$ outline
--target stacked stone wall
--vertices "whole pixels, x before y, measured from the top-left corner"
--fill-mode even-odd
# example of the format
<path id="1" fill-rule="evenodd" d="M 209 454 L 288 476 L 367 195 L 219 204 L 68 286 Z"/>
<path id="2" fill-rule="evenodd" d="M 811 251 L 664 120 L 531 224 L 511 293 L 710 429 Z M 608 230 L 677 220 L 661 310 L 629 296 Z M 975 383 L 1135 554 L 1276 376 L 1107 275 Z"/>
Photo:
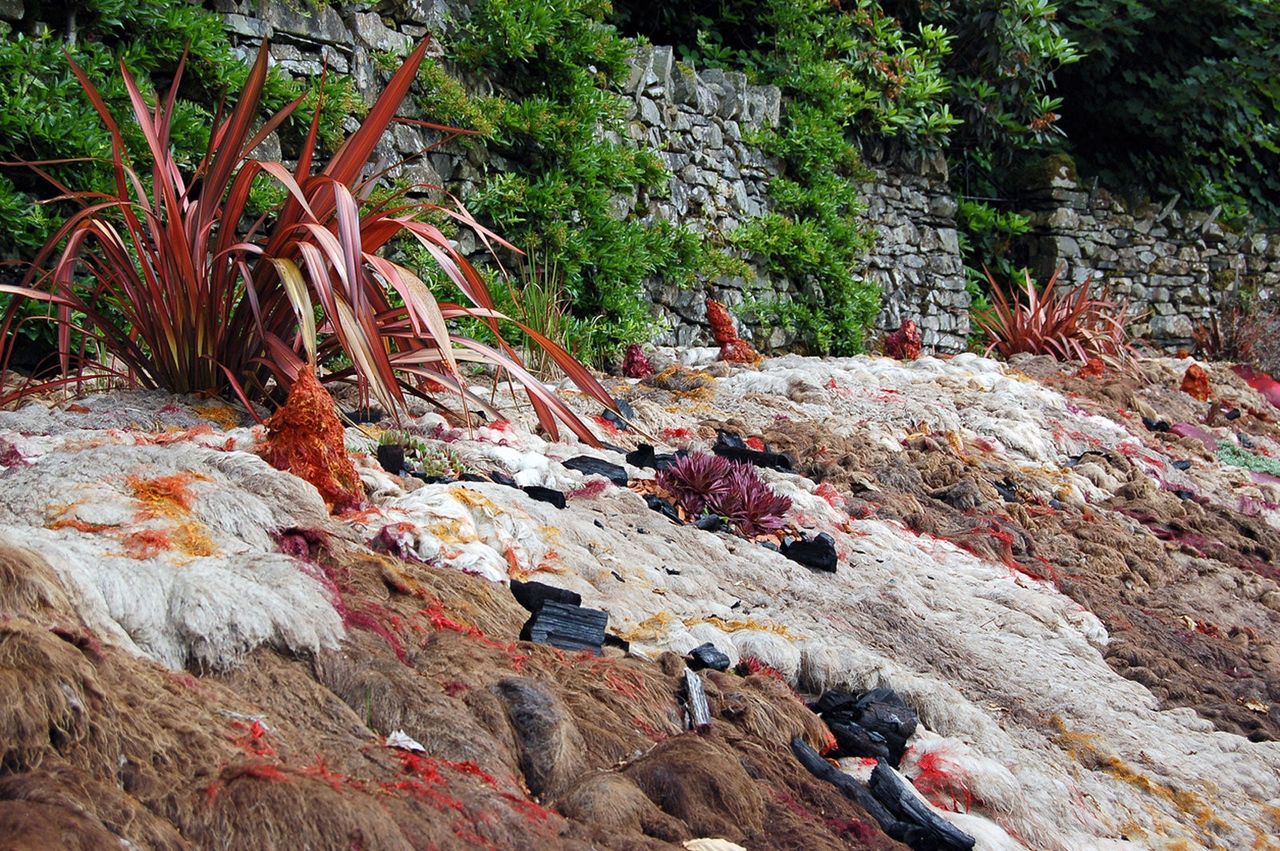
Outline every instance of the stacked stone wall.
<path id="1" fill-rule="evenodd" d="M 1028 195 L 1023 202 L 1034 229 L 1021 245 L 1031 268 L 1043 280 L 1060 268 L 1064 286 L 1090 278 L 1102 289 L 1130 302 L 1136 312 L 1147 317 L 1135 330 L 1158 346 L 1173 349 L 1191 346 L 1194 332 L 1241 289 L 1264 304 L 1272 301 L 1280 284 L 1280 232 L 1227 226 L 1218 220 L 1219 211 L 1181 211 L 1175 201 L 1161 205 L 1128 203 L 1103 189 L 1081 187 L 1065 166 L 1049 177 L 1048 185 Z"/>

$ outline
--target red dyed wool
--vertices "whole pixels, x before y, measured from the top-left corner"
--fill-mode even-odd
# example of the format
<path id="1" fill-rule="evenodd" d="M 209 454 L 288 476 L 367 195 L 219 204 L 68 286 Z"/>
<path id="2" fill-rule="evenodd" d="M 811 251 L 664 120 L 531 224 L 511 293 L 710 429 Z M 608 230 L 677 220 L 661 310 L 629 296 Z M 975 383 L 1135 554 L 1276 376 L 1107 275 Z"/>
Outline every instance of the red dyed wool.
<path id="1" fill-rule="evenodd" d="M 312 370 L 304 370 L 290 390 L 286 404 L 269 417 L 266 423 L 269 435 L 263 456 L 273 467 L 293 473 L 315 486 L 332 511 L 341 511 L 357 507 L 365 500 L 360 479 L 345 449 L 343 428 L 337 416 L 331 396 L 321 385 Z"/>
<path id="2" fill-rule="evenodd" d="M 622 368 L 622 372 L 625 377 L 635 379 L 641 379 L 649 377 L 655 374 L 654 368 L 641 348 L 639 344 L 631 344 L 626 348 Z"/>
<path id="3" fill-rule="evenodd" d="M 922 338 L 917 324 L 909 319 L 904 321 L 898 329 L 886 335 L 885 340 L 885 354 L 892 358 L 900 360 L 916 360 L 922 352 Z"/>
<path id="4" fill-rule="evenodd" d="M 726 307 L 713 299 L 707 298 L 706 303 L 707 316 L 715 342 L 721 346 L 720 360 L 733 363 L 753 363 L 761 358 L 748 341 L 740 338 L 733 323 L 731 315 Z"/>
<path id="5" fill-rule="evenodd" d="M 1099 377 L 1103 375 L 1105 371 L 1105 365 L 1103 361 L 1096 357 L 1091 357 L 1086 362 L 1076 373 L 1076 378 L 1090 378 Z"/>

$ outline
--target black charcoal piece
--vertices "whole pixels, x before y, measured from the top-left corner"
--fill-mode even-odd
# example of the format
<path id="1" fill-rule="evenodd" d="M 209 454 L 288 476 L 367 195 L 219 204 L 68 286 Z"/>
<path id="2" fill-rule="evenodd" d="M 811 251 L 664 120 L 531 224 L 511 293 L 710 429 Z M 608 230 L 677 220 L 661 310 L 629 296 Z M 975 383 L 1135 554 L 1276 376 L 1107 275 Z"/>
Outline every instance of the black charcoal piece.
<path id="1" fill-rule="evenodd" d="M 344 412 L 344 417 L 354 424 L 365 424 L 376 423 L 382 420 L 385 416 L 382 410 L 376 407 L 369 407 L 349 410 Z"/>
<path id="2" fill-rule="evenodd" d="M 715 532 L 719 531 L 725 527 L 725 523 L 724 518 L 718 515 L 709 514 L 700 517 L 695 521 L 694 525 L 699 529 L 706 531 Z"/>
<path id="3" fill-rule="evenodd" d="M 553 505 L 558 509 L 565 509 L 567 502 L 563 493 L 554 489 L 536 485 L 532 485 L 521 488 L 524 492 L 532 498 L 538 501 L 542 501 Z"/>
<path id="4" fill-rule="evenodd" d="M 604 638 L 609 615 L 603 611 L 551 601 L 546 601 L 527 621 L 520 634 L 521 639 L 550 645 L 569 652 L 589 651 L 600 656 Z"/>
<path id="5" fill-rule="evenodd" d="M 385 471 L 394 475 L 401 475 L 406 468 L 405 461 L 405 447 L 397 444 L 382 444 L 377 447 L 377 460 Z"/>
<path id="6" fill-rule="evenodd" d="M 839 757 L 871 757 L 879 759 L 890 759 L 890 749 L 885 737 L 873 731 L 868 730 L 855 722 L 828 718 L 827 725 L 835 737 L 838 751 L 835 755 Z"/>
<path id="7" fill-rule="evenodd" d="M 1144 425 L 1149 431 L 1162 433 L 1170 431 L 1171 426 L 1167 421 L 1161 420 L 1154 420 L 1148 417 L 1143 417 L 1142 421 Z"/>
<path id="8" fill-rule="evenodd" d="M 457 481 L 454 477 L 448 476 L 430 475 L 420 471 L 412 471 L 410 475 L 428 484 L 451 484 Z"/>
<path id="9" fill-rule="evenodd" d="M 620 649 L 624 653 L 629 653 L 630 642 L 614 634 L 606 633 L 602 646 L 613 647 Z"/>
<path id="10" fill-rule="evenodd" d="M 824 717 L 843 713 L 852 718 L 853 708 L 857 701 L 856 696 L 850 692 L 842 690 L 831 690 L 822 694 L 817 701 L 808 706 L 814 713 Z"/>
<path id="11" fill-rule="evenodd" d="M 879 802 L 902 822 L 915 826 L 916 831 L 908 830 L 902 839 L 914 849 L 924 849 L 942 851 L 966 851 L 975 847 L 976 839 L 965 833 L 935 813 L 910 785 L 908 781 L 889 765 L 882 761 L 873 770 L 869 784 L 871 792 Z"/>
<path id="12" fill-rule="evenodd" d="M 1007 478 L 1001 481 L 995 481 L 991 483 L 1005 502 L 1012 503 L 1022 503 L 1023 501 L 1018 494 L 1016 485 Z"/>
<path id="13" fill-rule="evenodd" d="M 1234 408 L 1224 414 L 1225 419 L 1232 421 L 1239 418 L 1242 414 L 1241 410 L 1237 408 Z"/>
<path id="14" fill-rule="evenodd" d="M 637 418 L 634 409 L 626 400 L 620 399 L 614 399 L 618 408 L 618 412 L 606 409 L 603 413 L 603 418 L 614 424 L 620 430 L 625 432 L 628 428 L 628 422 Z"/>
<path id="15" fill-rule="evenodd" d="M 502 471 L 498 470 L 493 470 L 489 472 L 489 479 L 494 483 L 505 486 L 518 489 L 519 487 L 514 478 Z"/>
<path id="16" fill-rule="evenodd" d="M 604 477 L 617 486 L 626 487 L 628 480 L 626 470 L 622 466 L 589 456 L 576 456 L 563 462 L 563 467 L 588 475 L 598 475 Z"/>
<path id="17" fill-rule="evenodd" d="M 718 671 L 726 671 L 730 665 L 730 658 L 711 643 L 707 642 L 693 649 L 686 658 L 688 666 L 694 670 L 710 669 Z"/>
<path id="18" fill-rule="evenodd" d="M 653 494 L 648 494 L 644 498 L 649 508 L 662 514 L 675 522 L 680 522 L 680 518 L 674 507 Z"/>
<path id="19" fill-rule="evenodd" d="M 491 481 L 491 479 L 476 473 L 465 472 L 460 474 L 457 478 L 459 481 L 470 482 L 484 482 Z"/>
<path id="20" fill-rule="evenodd" d="M 1172 461 L 1172 466 L 1176 469 L 1182 471 L 1189 470 L 1193 463 L 1188 459 Z"/>
<path id="21" fill-rule="evenodd" d="M 688 454 L 687 450 L 679 450 L 673 453 L 656 454 L 654 458 L 654 468 L 659 471 L 665 470 L 672 465 L 678 460 Z"/>
<path id="22" fill-rule="evenodd" d="M 718 444 L 730 449 L 747 449 L 749 448 L 740 436 L 723 430 L 717 429 L 717 444 Z"/>
<path id="23" fill-rule="evenodd" d="M 804 767 L 816 777 L 834 785 L 847 797 L 859 804 L 880 826 L 883 831 L 892 838 L 905 841 L 905 833 L 909 826 L 901 822 L 880 803 L 865 785 L 828 762 L 798 735 L 791 740 L 791 750 Z"/>
<path id="24" fill-rule="evenodd" d="M 748 448 L 740 437 L 727 432 L 717 430 L 717 443 L 713 447 L 714 454 L 735 461 L 739 461 L 762 467 L 785 471 L 791 471 L 793 462 L 786 455 L 765 451 L 759 451 Z"/>
<path id="25" fill-rule="evenodd" d="M 625 458 L 627 463 L 639 468 L 654 468 L 656 458 L 654 448 L 651 444 L 645 443 L 641 443 L 637 448 L 626 454 Z"/>
<path id="26" fill-rule="evenodd" d="M 524 582 L 517 580 L 510 580 L 510 591 L 516 600 L 522 607 L 531 612 L 537 612 L 547 600 L 567 605 L 581 606 L 581 597 L 578 593 L 536 581 Z"/>
<path id="27" fill-rule="evenodd" d="M 802 565 L 824 572 L 836 572 L 838 560 L 834 539 L 828 533 L 821 533 L 815 538 L 792 541 L 784 540 L 780 551 L 783 556 Z"/>
<path id="28" fill-rule="evenodd" d="M 864 728 L 882 736 L 888 745 L 890 761 L 896 766 L 900 761 L 908 739 L 914 734 L 918 724 L 918 717 L 913 709 L 905 703 L 899 695 L 890 688 L 878 688 L 865 693 L 859 697 L 854 706 L 853 720 Z"/>

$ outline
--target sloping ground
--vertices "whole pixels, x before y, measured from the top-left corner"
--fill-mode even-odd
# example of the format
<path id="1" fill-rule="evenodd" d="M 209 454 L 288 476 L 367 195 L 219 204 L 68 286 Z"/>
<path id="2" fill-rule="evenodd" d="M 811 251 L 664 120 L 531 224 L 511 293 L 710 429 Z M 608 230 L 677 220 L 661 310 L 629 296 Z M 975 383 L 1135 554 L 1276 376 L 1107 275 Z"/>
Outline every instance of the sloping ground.
<path id="1" fill-rule="evenodd" d="M 1280 825 L 1280 591 L 1276 583 L 1280 487 L 1269 463 L 1280 451 L 1270 405 L 1225 368 L 1210 369 L 1216 410 L 1178 390 L 1185 361 L 1146 361 L 1135 374 L 1079 378 L 1038 360 L 1011 368 L 966 355 L 946 361 L 776 359 L 755 368 L 670 369 L 645 382 L 617 384 L 637 413 L 631 431 L 601 430 L 613 445 L 709 448 L 718 425 L 792 455 L 796 473 L 761 473 L 793 502 L 790 525 L 834 537 L 841 561 L 835 574 L 814 572 L 755 542 L 672 523 L 633 493 L 559 463 L 584 453 L 623 463 L 621 454 L 545 442 L 516 423 L 464 432 L 427 413 L 412 428 L 473 466 L 569 493 L 563 511 L 499 484 L 401 481 L 359 457 L 371 506 L 331 520 L 314 489 L 251 455 L 262 434 L 234 425 L 230 411 L 137 394 L 94 397 L 61 411 L 32 406 L 0 417 L 0 800 L 0 832 L 18 847 L 348 847 L 645 848 L 716 836 L 754 848 L 894 847 L 862 810 L 800 767 L 787 745 L 797 734 L 821 750 L 829 734 L 793 693 L 892 686 L 922 717 L 903 770 L 985 848 L 1273 848 Z M 631 645 L 631 655 L 579 656 L 516 640 L 526 616 L 500 582 L 531 577 L 580 592 Z M 684 732 L 681 654 L 708 640 L 759 674 L 702 673 L 715 721 L 708 736 Z M 372 440 L 349 429 L 349 446 L 372 452 Z M 424 750 L 388 746 L 400 730 Z"/>

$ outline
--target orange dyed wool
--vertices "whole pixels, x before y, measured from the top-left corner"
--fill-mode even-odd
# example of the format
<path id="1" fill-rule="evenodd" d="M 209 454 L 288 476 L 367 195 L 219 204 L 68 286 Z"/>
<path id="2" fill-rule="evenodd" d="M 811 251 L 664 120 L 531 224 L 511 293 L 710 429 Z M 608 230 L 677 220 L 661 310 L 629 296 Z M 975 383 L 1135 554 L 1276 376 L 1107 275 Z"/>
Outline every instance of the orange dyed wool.
<path id="1" fill-rule="evenodd" d="M 1199 401 L 1209 401 L 1211 394 L 1208 373 L 1196 363 L 1192 363 L 1186 368 L 1181 384 L 1181 390 Z"/>
<path id="2" fill-rule="evenodd" d="M 345 449 L 343 429 L 334 408 L 333 400 L 311 370 L 304 370 L 291 388 L 286 404 L 269 417 L 266 423 L 269 434 L 263 456 L 272 466 L 292 473 L 314 485 L 332 511 L 340 511 L 357 507 L 364 501 L 364 492 L 358 475 Z"/>

